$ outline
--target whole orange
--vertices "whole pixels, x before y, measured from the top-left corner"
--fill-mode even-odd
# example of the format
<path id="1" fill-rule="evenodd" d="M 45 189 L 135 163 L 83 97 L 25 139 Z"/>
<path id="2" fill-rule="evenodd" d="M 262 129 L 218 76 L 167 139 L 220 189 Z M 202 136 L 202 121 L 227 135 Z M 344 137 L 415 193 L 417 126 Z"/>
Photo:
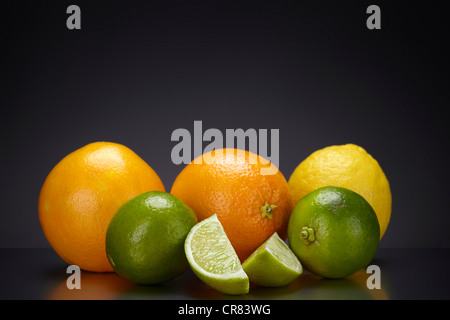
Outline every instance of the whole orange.
<path id="1" fill-rule="evenodd" d="M 245 259 L 276 231 L 284 239 L 286 238 L 288 221 L 292 210 L 292 204 L 288 184 L 282 173 L 277 169 L 265 173 L 262 169 L 268 169 L 268 160 L 251 152 L 235 149 L 218 149 L 204 154 L 194 160 L 183 169 L 174 182 L 171 193 L 183 201 L 196 212 L 199 221 L 207 218 L 216 213 L 218 218 L 241 261 Z"/>
<path id="2" fill-rule="evenodd" d="M 111 219 L 118 209 L 128 200 L 141 193 L 154 190 L 165 191 L 163 184 L 159 177 L 149 165 L 130 149 L 122 145 L 108 142 L 96 142 L 87 145 L 71 153 L 61 160 L 52 170 L 44 182 L 39 199 L 39 218 L 45 235 L 50 244 L 60 257 L 68 263 L 77 265 L 84 270 L 100 272 L 114 271 L 107 260 L 105 248 L 106 230 Z"/>

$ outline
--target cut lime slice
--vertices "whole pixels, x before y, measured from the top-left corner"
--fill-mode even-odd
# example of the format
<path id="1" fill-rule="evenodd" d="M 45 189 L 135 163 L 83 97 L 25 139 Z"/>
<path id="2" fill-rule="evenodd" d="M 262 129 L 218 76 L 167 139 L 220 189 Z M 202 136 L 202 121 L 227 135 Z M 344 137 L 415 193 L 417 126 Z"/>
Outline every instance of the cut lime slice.
<path id="1" fill-rule="evenodd" d="M 276 232 L 255 251 L 246 259 L 242 265 L 251 282 L 260 286 L 277 287 L 288 285 L 300 275 L 303 271 L 302 265 L 298 259 Z"/>
<path id="2" fill-rule="evenodd" d="M 187 259 L 193 271 L 204 283 L 221 292 L 227 294 L 244 294 L 249 292 L 249 279 L 243 270 L 238 257 L 233 248 L 223 228 L 216 215 L 214 215 L 193 226 L 185 241 L 185 251 Z"/>

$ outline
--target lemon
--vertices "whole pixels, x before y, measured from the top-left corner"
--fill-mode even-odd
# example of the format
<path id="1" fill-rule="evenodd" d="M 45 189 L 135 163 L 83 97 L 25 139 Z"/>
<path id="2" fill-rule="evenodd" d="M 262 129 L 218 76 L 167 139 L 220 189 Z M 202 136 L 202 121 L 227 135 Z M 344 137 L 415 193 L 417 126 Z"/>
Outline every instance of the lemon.
<path id="1" fill-rule="evenodd" d="M 298 202 L 292 213 L 288 226 L 288 235 L 289 243 L 293 251 L 298 257 L 304 267 L 314 274 L 327 278 L 344 278 L 367 266 L 373 259 L 378 247 L 380 232 L 379 224 L 375 212 L 367 201 L 355 192 L 345 188 L 329 186 L 317 189 L 304 197 Z"/>
<path id="2" fill-rule="evenodd" d="M 314 152 L 298 165 L 292 174 L 288 182 L 291 192 L 294 205 L 303 197 L 307 194 L 321 187 L 328 186 L 337 186 L 349 189 L 359 194 L 365 198 L 374 209 L 380 225 L 380 240 L 388 227 L 390 219 L 392 198 L 389 183 L 383 171 L 377 161 L 361 147 L 353 144 L 331 146 Z"/>
<path id="3" fill-rule="evenodd" d="M 172 279 L 181 274 L 189 268 L 184 252 L 184 242 L 188 233 L 197 221 L 194 211 L 177 198 L 169 193 L 157 191 L 142 193 L 124 204 L 113 217 L 106 232 L 106 252 L 108 260 L 116 273 L 134 282 L 142 284 L 158 284 Z"/>
<path id="4" fill-rule="evenodd" d="M 236 295 L 249 293 L 249 280 L 241 265 L 240 261 L 216 215 L 215 214 L 196 225 L 192 228 L 187 237 L 185 243 L 185 251 L 187 259 L 194 273 L 205 283 L 211 287 L 223 293 Z"/>
<path id="5" fill-rule="evenodd" d="M 267 240 L 254 252 L 246 259 L 242 265 L 243 268 L 252 283 L 262 286 L 271 287 L 281 287 L 289 284 L 299 276 L 303 271 L 301 263 L 283 240 L 282 240 L 276 232 Z"/>

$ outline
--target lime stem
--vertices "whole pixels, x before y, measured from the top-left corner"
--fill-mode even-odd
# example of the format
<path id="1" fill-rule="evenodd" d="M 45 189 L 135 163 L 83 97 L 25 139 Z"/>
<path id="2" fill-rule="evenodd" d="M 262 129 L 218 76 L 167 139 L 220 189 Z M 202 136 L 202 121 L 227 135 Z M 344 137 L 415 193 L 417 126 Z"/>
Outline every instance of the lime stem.
<path id="1" fill-rule="evenodd" d="M 315 234 L 313 229 L 308 227 L 303 227 L 300 233 L 300 236 L 304 241 L 311 242 L 315 241 Z"/>

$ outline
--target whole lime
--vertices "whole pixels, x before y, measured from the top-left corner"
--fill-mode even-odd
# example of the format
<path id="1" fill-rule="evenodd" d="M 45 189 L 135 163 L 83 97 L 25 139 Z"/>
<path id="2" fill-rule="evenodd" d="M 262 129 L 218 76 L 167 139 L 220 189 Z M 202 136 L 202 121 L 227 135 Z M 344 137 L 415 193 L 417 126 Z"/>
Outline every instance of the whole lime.
<path id="1" fill-rule="evenodd" d="M 306 195 L 298 202 L 293 211 L 288 226 L 288 235 L 289 243 L 293 251 L 298 257 L 304 267 L 314 274 L 327 278 L 344 278 L 367 266 L 373 259 L 377 250 L 380 236 L 380 228 L 376 214 L 370 204 L 360 195 L 348 189 L 340 187 L 329 186 L 320 188 Z"/>
<path id="2" fill-rule="evenodd" d="M 194 211 L 173 195 L 158 191 L 153 191 L 138 195 L 124 204 L 113 217 L 108 227 L 106 235 L 106 252 L 108 260 L 116 273 L 134 282 L 142 284 L 158 284 L 172 279 L 183 273 L 189 267 L 184 251 L 184 241 L 191 228 L 198 222 Z"/>

